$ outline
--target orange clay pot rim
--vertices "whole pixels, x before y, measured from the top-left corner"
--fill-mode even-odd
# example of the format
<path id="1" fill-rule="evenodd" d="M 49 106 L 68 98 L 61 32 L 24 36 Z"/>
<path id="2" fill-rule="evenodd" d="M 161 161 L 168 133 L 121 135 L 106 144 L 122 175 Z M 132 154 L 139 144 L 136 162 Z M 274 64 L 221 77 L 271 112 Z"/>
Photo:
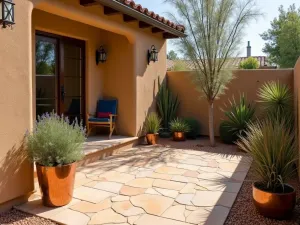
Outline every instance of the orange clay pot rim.
<path id="1" fill-rule="evenodd" d="M 285 183 L 284 185 L 289 187 L 293 189 L 293 192 L 283 193 L 276 193 L 263 190 L 259 189 L 261 188 L 256 187 L 256 184 L 260 182 L 258 181 L 252 183 L 252 187 L 266 193 L 280 195 L 288 195 L 292 194 L 296 192 L 294 187 L 290 185 Z"/>
<path id="2" fill-rule="evenodd" d="M 57 166 L 46 166 L 42 165 L 37 162 L 35 162 L 36 164 L 37 165 L 42 167 L 51 168 L 66 167 L 70 166 L 71 165 L 72 165 L 78 161 L 75 161 L 75 162 L 63 165 Z"/>

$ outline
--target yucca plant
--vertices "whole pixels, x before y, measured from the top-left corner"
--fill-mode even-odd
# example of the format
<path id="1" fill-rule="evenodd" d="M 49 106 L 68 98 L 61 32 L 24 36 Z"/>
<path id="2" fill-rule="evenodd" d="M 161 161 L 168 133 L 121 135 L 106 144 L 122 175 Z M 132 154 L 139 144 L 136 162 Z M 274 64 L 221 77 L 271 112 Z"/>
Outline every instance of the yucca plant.
<path id="1" fill-rule="evenodd" d="M 229 109 L 226 111 L 223 110 L 227 119 L 220 123 L 220 136 L 222 140 L 226 143 L 230 144 L 235 142 L 237 141 L 239 136 L 244 136 L 248 123 L 252 121 L 254 117 L 255 109 L 255 108 L 252 104 L 248 104 L 246 98 L 244 94 L 240 94 L 239 102 L 236 102 L 235 98 L 233 96 L 232 100 L 229 100 Z"/>
<path id="2" fill-rule="evenodd" d="M 144 130 L 146 134 L 157 134 L 160 128 L 161 120 L 157 114 L 158 113 L 152 112 L 146 118 L 144 126 Z"/>
<path id="3" fill-rule="evenodd" d="M 291 91 L 288 85 L 280 83 L 279 81 L 275 82 L 276 81 L 271 81 L 262 85 L 262 86 L 258 91 L 259 102 L 263 111 L 263 114 L 273 118 L 273 119 L 277 119 L 284 120 L 287 125 L 287 127 L 289 127 L 293 125 L 293 96 Z"/>
<path id="4" fill-rule="evenodd" d="M 297 150 L 294 141 L 294 137 L 283 121 L 268 119 L 258 122 L 249 124 L 248 129 L 245 136 L 240 136 L 240 139 L 237 143 L 240 148 L 248 153 L 252 156 L 255 170 L 260 177 L 259 183 L 262 190 L 274 193 L 280 193 L 284 192 L 284 185 L 293 174 L 296 171 L 294 165 L 297 160 Z"/>
<path id="5" fill-rule="evenodd" d="M 183 119 L 179 118 L 177 118 L 173 119 L 170 123 L 170 129 L 172 133 L 175 132 L 183 132 L 185 133 L 190 131 L 190 127 L 188 123 Z"/>
<path id="6" fill-rule="evenodd" d="M 157 106 L 160 117 L 161 116 L 163 128 L 167 130 L 169 129 L 169 124 L 176 116 L 177 111 L 179 106 L 179 103 L 178 96 L 174 96 L 170 89 L 167 87 L 166 83 L 161 84 L 160 80 L 158 78 L 158 84 L 159 90 L 157 96 Z"/>

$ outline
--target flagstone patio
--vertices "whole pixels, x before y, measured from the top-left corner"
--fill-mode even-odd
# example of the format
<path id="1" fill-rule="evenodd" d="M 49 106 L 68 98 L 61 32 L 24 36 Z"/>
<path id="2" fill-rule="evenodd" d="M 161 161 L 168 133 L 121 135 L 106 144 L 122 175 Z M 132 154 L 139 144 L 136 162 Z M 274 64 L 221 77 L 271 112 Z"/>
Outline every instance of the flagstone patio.
<path id="1" fill-rule="evenodd" d="M 246 176 L 251 163 L 249 158 L 243 153 L 237 152 L 236 147 L 220 144 L 211 152 L 208 147 L 184 148 L 176 148 L 167 145 L 155 146 L 139 146 L 122 152 L 118 154 L 80 168 L 77 172 L 73 200 L 69 205 L 58 208 L 42 207 L 39 190 L 33 195 L 28 203 L 18 206 L 17 209 L 65 224 L 76 225 L 95 224 L 116 225 L 183 225 L 194 224 L 217 225 L 224 223 Z"/>

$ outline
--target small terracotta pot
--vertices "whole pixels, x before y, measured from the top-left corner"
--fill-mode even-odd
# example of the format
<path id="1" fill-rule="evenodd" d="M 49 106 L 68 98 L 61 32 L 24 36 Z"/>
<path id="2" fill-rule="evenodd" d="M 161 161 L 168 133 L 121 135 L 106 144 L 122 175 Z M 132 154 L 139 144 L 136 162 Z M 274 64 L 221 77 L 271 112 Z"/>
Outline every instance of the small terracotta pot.
<path id="1" fill-rule="evenodd" d="M 146 137 L 148 145 L 155 145 L 157 142 L 157 134 L 146 134 Z"/>
<path id="2" fill-rule="evenodd" d="M 39 184 L 42 195 L 42 201 L 45 206 L 55 207 L 67 205 L 72 199 L 73 193 L 75 176 L 76 168 L 76 162 L 74 163 L 62 166 L 52 167 L 48 167 L 42 166 L 36 163 L 36 167 L 38 179 Z"/>
<path id="3" fill-rule="evenodd" d="M 176 141 L 185 141 L 186 140 L 185 133 L 186 132 L 173 132 L 173 140 Z"/>
<path id="4" fill-rule="evenodd" d="M 290 217 L 295 206 L 296 202 L 296 193 L 293 187 L 289 185 L 285 184 L 285 187 L 291 191 L 288 193 L 272 193 L 264 191 L 258 188 L 258 182 L 256 182 L 252 184 L 253 190 L 253 198 L 254 204 L 256 208 L 260 214 L 266 217 L 277 219 L 284 219 Z"/>

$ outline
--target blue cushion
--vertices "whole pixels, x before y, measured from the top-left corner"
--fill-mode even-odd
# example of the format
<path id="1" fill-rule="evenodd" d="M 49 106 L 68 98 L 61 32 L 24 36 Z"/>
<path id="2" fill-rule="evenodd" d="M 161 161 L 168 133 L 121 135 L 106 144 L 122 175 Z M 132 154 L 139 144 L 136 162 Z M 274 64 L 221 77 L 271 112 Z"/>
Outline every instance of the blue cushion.
<path id="1" fill-rule="evenodd" d="M 106 113 L 109 112 L 113 114 L 117 115 L 117 100 L 115 99 L 111 99 L 109 100 L 99 100 L 97 104 L 97 113 L 100 112 Z"/>
<path id="2" fill-rule="evenodd" d="M 87 121 L 92 122 L 110 122 L 110 118 L 89 118 L 89 120 Z M 115 118 L 113 118 L 113 123 L 115 120 Z"/>

